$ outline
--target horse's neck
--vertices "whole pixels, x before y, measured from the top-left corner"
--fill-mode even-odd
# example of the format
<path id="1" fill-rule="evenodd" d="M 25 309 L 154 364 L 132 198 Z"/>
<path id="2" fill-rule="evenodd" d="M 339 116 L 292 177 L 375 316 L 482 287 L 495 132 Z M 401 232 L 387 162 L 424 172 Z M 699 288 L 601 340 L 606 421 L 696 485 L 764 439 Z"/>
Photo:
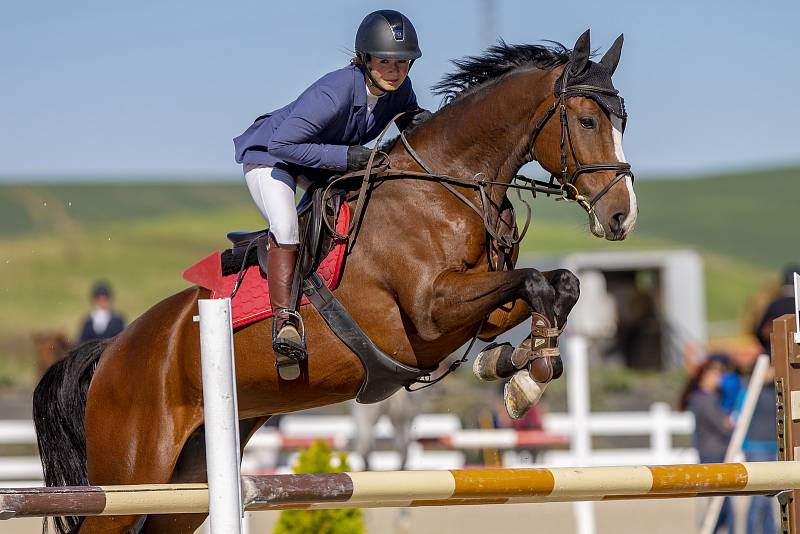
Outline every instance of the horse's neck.
<path id="1" fill-rule="evenodd" d="M 518 172 L 522 165 L 528 162 L 530 144 L 536 112 L 552 92 L 552 72 L 535 69 L 527 69 L 510 75 L 470 94 L 456 100 L 441 111 L 431 121 L 409 136 L 409 141 L 433 172 L 460 177 L 472 177 L 480 175 L 491 181 L 509 183 Z M 505 193 L 504 188 L 493 188 L 493 203 L 499 206 Z"/>

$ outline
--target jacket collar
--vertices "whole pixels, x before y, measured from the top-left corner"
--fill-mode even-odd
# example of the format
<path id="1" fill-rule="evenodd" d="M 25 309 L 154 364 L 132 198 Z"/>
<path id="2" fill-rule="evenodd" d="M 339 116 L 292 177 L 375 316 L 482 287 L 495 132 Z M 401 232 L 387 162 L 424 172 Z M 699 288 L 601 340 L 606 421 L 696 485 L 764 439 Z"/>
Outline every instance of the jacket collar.
<path id="1" fill-rule="evenodd" d="M 354 90 L 353 101 L 353 108 L 362 108 L 366 107 L 367 103 L 365 75 L 361 68 L 356 65 L 351 66 L 353 73 Z"/>

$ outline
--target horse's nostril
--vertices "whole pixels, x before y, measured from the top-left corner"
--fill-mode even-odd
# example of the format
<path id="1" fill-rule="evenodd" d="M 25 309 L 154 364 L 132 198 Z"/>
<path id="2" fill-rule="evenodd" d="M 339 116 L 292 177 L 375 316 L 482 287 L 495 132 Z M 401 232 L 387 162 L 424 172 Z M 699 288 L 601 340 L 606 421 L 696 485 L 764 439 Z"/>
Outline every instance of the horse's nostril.
<path id="1" fill-rule="evenodd" d="M 613 215 L 609 224 L 612 232 L 619 232 L 622 227 L 623 223 L 625 219 L 625 214 L 622 212 L 618 212 Z"/>

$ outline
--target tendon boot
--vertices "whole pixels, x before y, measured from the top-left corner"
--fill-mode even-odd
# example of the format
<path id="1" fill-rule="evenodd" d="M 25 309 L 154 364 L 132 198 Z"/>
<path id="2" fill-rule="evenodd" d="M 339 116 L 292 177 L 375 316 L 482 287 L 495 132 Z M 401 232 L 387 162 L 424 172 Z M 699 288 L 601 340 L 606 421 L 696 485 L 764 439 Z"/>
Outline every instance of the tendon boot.
<path id="1" fill-rule="evenodd" d="M 285 380 L 294 380 L 300 376 L 300 362 L 306 358 L 306 350 L 302 325 L 302 320 L 295 310 L 296 303 L 291 303 L 292 285 L 298 252 L 298 245 L 278 244 L 270 233 L 267 272 L 271 305 L 274 313 L 272 333 L 272 346 L 276 359 L 276 367 L 281 378 Z"/>
<path id="2" fill-rule="evenodd" d="M 564 328 L 551 327 L 550 321 L 542 314 L 533 311 L 532 317 L 533 321 L 531 336 L 523 341 L 521 345 L 512 351 L 506 349 L 503 353 L 509 356 L 510 365 L 496 365 L 495 375 L 506 376 L 509 368 L 516 370 L 504 389 L 504 401 L 508 415 L 513 419 L 520 419 L 532 405 L 538 403 L 549 382 L 560 377 L 563 371 L 563 367 L 557 340 Z M 504 363 L 501 359 L 497 363 Z M 493 374 L 485 371 L 484 374 Z"/>

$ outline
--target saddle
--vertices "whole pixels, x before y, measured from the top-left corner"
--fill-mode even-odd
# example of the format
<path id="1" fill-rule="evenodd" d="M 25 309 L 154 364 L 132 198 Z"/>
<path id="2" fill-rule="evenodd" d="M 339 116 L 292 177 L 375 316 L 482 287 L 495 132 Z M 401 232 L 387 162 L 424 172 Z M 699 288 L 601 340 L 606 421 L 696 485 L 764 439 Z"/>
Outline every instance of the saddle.
<path id="1" fill-rule="evenodd" d="M 325 190 L 324 184 L 315 183 L 307 190 L 297 208 L 301 238 L 300 247 L 296 269 L 296 278 L 304 279 L 317 269 L 322 261 L 332 249 L 335 243 L 332 235 L 324 230 L 323 216 L 335 221 L 349 192 L 345 188 L 334 191 L 324 202 L 322 197 Z M 237 273 L 243 268 L 258 264 L 265 277 L 267 273 L 268 252 L 267 239 L 269 228 L 252 232 L 231 232 L 226 235 L 234 246 L 221 254 L 223 276 Z"/>
<path id="2" fill-rule="evenodd" d="M 301 240 L 297 266 L 295 270 L 296 292 L 302 291 L 305 300 L 314 306 L 331 329 L 360 359 L 365 371 L 365 378 L 356 397 L 359 403 L 374 403 L 386 399 L 399 389 L 410 385 L 431 374 L 436 369 L 419 369 L 396 362 L 372 342 L 334 295 L 318 271 L 321 264 L 336 247 L 343 247 L 342 240 L 330 232 L 324 218 L 338 222 L 344 205 L 358 196 L 357 189 L 360 184 L 344 180 L 336 183 L 344 186 L 334 189 L 328 188 L 322 180 L 309 188 L 298 206 Z M 267 241 L 268 229 L 254 232 L 232 232 L 227 235 L 233 247 L 218 254 L 222 277 L 237 275 L 241 278 L 247 269 L 257 266 L 266 277 L 268 257 Z M 307 359 L 301 363 L 301 373 L 307 373 Z M 346 233 L 346 219 L 344 228 L 337 227 L 336 231 Z M 185 273 L 184 278 L 195 281 Z"/>

